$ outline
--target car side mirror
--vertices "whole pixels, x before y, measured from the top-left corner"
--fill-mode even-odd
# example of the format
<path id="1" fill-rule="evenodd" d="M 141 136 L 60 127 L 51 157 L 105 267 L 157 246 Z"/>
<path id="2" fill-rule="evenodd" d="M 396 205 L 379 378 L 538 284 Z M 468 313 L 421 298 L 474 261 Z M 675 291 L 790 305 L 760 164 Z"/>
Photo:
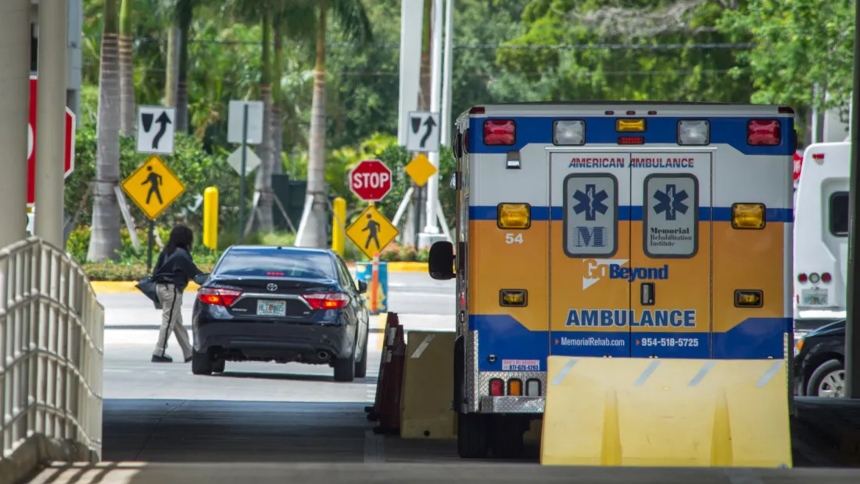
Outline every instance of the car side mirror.
<path id="1" fill-rule="evenodd" d="M 358 283 L 358 288 L 359 294 L 363 294 L 366 293 L 367 289 L 367 284 L 365 281 L 359 280 Z"/>
<path id="2" fill-rule="evenodd" d="M 431 278 L 438 280 L 448 280 L 455 278 L 454 269 L 454 261 L 453 244 L 447 241 L 437 241 L 431 247 L 429 253 L 428 267 Z"/>
<path id="3" fill-rule="evenodd" d="M 210 274 L 206 273 L 207 274 L 201 274 L 194 276 L 193 280 L 196 284 L 201 285 L 203 285 L 209 278 Z"/>

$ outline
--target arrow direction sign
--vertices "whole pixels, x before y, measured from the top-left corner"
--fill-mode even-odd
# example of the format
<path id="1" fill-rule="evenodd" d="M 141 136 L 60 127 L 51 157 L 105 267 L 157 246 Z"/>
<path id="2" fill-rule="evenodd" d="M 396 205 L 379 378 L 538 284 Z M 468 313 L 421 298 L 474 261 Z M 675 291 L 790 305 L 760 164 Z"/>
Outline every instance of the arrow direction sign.
<path id="1" fill-rule="evenodd" d="M 409 112 L 409 130 L 407 134 L 407 150 L 414 152 L 438 152 L 440 140 L 439 125 L 439 113 L 424 111 Z"/>
<path id="2" fill-rule="evenodd" d="M 136 145 L 138 153 L 150 153 L 171 155 L 174 151 L 174 139 L 175 109 L 161 106 L 139 106 L 138 114 L 137 141 Z"/>

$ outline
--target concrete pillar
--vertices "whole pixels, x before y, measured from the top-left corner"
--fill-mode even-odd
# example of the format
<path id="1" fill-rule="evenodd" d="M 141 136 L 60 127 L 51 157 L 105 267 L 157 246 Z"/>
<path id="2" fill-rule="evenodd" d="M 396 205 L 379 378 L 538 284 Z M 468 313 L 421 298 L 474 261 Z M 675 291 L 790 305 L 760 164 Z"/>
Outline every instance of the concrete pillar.
<path id="1" fill-rule="evenodd" d="M 35 203 L 36 211 L 35 224 L 35 235 L 58 247 L 63 247 L 64 211 L 64 185 L 65 121 L 67 68 L 67 0 L 43 0 L 39 7 L 38 79 L 37 128 Z"/>
<path id="2" fill-rule="evenodd" d="M 26 183 L 27 177 L 29 90 L 30 56 L 30 0 L 0 0 L 0 74 L 0 145 L 3 149 L 0 153 L 0 165 L 3 169 L 0 175 L 0 228 L 0 248 L 26 238 L 27 215 L 26 210 Z"/>

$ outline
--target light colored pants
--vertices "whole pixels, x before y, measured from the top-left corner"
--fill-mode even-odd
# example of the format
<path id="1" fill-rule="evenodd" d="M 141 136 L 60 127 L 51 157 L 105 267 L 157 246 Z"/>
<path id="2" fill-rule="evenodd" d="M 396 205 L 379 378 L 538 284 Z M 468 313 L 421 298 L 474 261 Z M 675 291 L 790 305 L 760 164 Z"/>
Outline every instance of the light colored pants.
<path id="1" fill-rule="evenodd" d="M 156 288 L 158 296 L 162 304 L 162 323 L 160 328 L 159 335 L 153 355 L 161 357 L 165 355 L 169 337 L 171 332 L 173 332 L 186 360 L 192 356 L 192 346 L 189 340 L 187 331 L 183 325 L 181 310 L 183 293 L 172 284 L 157 284 Z"/>

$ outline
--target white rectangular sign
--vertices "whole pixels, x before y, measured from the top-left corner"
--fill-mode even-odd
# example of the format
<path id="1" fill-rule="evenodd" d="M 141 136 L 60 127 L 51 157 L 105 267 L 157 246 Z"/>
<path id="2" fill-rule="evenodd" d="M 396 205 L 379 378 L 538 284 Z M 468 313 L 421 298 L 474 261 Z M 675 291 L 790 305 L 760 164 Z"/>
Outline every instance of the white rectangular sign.
<path id="1" fill-rule="evenodd" d="M 136 148 L 138 153 L 152 153 L 170 155 L 174 153 L 174 141 L 175 109 L 170 107 L 156 106 L 139 106 L 138 111 Z"/>
<path id="2" fill-rule="evenodd" d="M 437 152 L 439 149 L 440 136 L 439 113 L 435 113 L 426 111 L 415 111 L 409 113 L 407 128 L 407 150 L 411 152 Z"/>
<path id="3" fill-rule="evenodd" d="M 233 143 L 242 143 L 242 139 L 244 118 L 244 107 L 248 106 L 247 133 L 247 138 L 245 142 L 248 144 L 261 144 L 263 135 L 264 105 L 263 101 L 245 101 L 231 100 L 229 103 L 228 126 L 228 142 Z"/>

